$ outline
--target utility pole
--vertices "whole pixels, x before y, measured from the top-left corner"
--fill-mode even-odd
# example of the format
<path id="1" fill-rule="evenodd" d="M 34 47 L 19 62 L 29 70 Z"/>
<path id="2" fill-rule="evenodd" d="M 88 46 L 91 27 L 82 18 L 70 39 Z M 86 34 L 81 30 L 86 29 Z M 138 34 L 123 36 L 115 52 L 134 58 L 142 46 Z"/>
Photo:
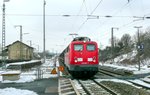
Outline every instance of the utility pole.
<path id="1" fill-rule="evenodd" d="M 139 29 L 143 27 L 141 26 L 136 26 L 133 28 L 137 28 L 138 35 L 137 36 L 138 40 L 137 45 L 138 57 L 138 69 L 140 72 L 141 67 L 140 69 L 140 49 L 141 45 L 140 38 L 140 32 L 139 34 L 140 30 Z"/>
<path id="2" fill-rule="evenodd" d="M 2 18 L 2 65 L 5 66 L 6 65 L 5 62 L 6 64 L 5 60 L 6 61 L 5 48 L 6 39 L 5 38 L 5 2 L 9 2 L 9 0 L 3 0 L 3 4 L 2 13 L 3 11 Z"/>
<path id="3" fill-rule="evenodd" d="M 45 64 L 46 57 L 45 46 L 45 11 L 46 1 L 44 0 L 43 3 L 43 58 L 45 60 L 43 60 Z"/>
<path id="4" fill-rule="evenodd" d="M 114 60 L 114 33 L 113 35 L 114 29 L 118 29 L 117 30 L 120 28 L 112 27 L 111 30 L 111 51 L 112 61 L 113 64 Z"/>
<path id="5" fill-rule="evenodd" d="M 32 41 L 30 39 L 29 43 L 30 41 L 30 47 L 32 47 Z"/>
<path id="6" fill-rule="evenodd" d="M 23 36 L 22 31 L 22 25 L 15 25 L 15 27 L 19 27 L 20 29 L 20 42 L 24 41 L 22 39 L 22 34 Z"/>
<path id="7" fill-rule="evenodd" d="M 3 9 L 2 22 L 2 65 L 4 66 L 5 65 L 5 61 L 6 59 L 4 51 L 5 49 L 5 2 L 3 2 Z"/>
<path id="8" fill-rule="evenodd" d="M 20 43 L 21 41 L 20 46 L 20 60 L 24 59 L 23 58 L 23 51 L 21 43 L 22 45 L 22 34 L 23 36 L 22 31 L 22 25 L 15 25 L 15 27 L 19 27 L 20 29 Z"/>

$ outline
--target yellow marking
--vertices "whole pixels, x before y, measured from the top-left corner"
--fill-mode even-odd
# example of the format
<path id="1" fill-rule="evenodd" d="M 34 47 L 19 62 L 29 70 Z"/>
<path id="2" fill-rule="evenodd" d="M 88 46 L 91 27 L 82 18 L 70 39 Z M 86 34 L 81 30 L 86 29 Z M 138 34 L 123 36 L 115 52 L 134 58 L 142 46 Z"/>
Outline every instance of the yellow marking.
<path id="1" fill-rule="evenodd" d="M 53 68 L 53 71 L 52 69 L 51 74 L 57 74 L 56 68 Z"/>

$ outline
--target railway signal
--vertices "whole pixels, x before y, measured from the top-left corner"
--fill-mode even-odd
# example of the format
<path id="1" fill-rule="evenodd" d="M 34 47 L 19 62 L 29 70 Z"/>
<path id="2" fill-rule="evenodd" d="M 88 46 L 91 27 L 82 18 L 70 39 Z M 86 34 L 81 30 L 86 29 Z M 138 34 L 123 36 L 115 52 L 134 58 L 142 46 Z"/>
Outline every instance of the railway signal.
<path id="1" fill-rule="evenodd" d="M 140 60 L 140 50 L 141 46 L 140 42 L 141 44 L 140 39 L 140 32 L 139 34 L 140 30 L 139 29 L 143 27 L 141 26 L 136 26 L 133 28 L 137 28 L 138 35 L 137 36 L 138 40 L 137 44 L 138 42 L 138 49 L 137 47 L 138 55 L 138 67 L 139 65 L 138 70 L 140 71 L 141 70 L 140 65 L 141 65 Z M 144 48 L 144 47 L 143 46 L 143 48 Z"/>

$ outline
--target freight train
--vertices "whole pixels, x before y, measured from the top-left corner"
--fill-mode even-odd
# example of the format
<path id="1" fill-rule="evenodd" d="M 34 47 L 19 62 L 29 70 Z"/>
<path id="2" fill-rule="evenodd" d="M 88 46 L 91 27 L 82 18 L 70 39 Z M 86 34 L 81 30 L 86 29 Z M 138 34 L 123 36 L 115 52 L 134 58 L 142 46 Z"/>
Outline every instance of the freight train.
<path id="1" fill-rule="evenodd" d="M 99 59 L 98 55 L 99 51 L 97 43 L 95 41 L 91 41 L 91 39 L 87 37 L 76 37 L 76 39 L 75 37 L 68 46 L 68 48 L 67 46 L 59 56 L 59 62 L 63 63 L 63 64 L 68 71 L 72 76 L 72 77 L 77 78 L 90 78 L 94 76 L 98 71 Z"/>

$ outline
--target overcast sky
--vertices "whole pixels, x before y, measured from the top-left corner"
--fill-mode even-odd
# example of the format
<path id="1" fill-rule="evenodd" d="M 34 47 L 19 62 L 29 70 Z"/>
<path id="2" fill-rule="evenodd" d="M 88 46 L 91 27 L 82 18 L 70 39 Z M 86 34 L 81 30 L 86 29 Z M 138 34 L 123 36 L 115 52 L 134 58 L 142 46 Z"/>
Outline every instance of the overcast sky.
<path id="1" fill-rule="evenodd" d="M 73 37 L 68 35 L 72 33 L 76 33 L 80 36 L 87 36 L 98 43 L 100 46 L 100 43 L 104 47 L 111 44 L 110 43 L 109 39 L 111 38 L 111 28 L 113 27 L 117 27 L 120 29 L 118 30 L 114 29 L 114 35 L 118 38 L 120 38 L 123 34 L 128 33 L 132 35 L 134 35 L 135 34 L 137 29 L 134 28 L 134 26 L 143 26 L 143 30 L 147 28 L 149 26 L 150 20 L 146 19 L 144 20 L 138 20 L 139 18 L 134 18 L 134 16 L 138 16 L 141 17 L 146 16 L 150 16 L 150 0 L 128 0 L 131 1 L 125 0 L 45 0 L 46 2 L 46 50 L 53 51 L 61 52 L 69 43 L 72 39 L 72 38 Z M 16 25 L 22 25 L 23 27 L 23 33 L 30 33 L 25 35 L 23 35 L 23 42 L 29 45 L 29 40 L 31 40 L 33 45 L 32 46 L 36 48 L 37 48 L 36 44 L 40 46 L 40 51 L 44 50 L 43 49 L 43 16 L 42 18 L 43 12 L 43 0 L 10 0 L 10 1 L 6 3 L 6 45 L 10 44 L 20 39 L 19 35 L 20 35 L 18 26 L 17 28 L 13 27 Z M 1 9 L 0 14 L 2 14 L 2 0 L 0 2 Z M 0 18 L 0 22 L 2 22 L 2 15 Z M 67 17 L 62 15 L 71 15 Z M 3 37 L 2 36 L 0 32 L 0 38 Z M 109 16 L 108 15 L 113 17 L 106 17 L 104 16 Z M 87 16 L 89 15 L 96 15 L 94 16 Z M 95 17 L 99 15 L 99 18 Z M 1 39 L 0 39 L 0 43 L 2 42 Z M 2 26 L 0 23 L 0 27 Z M 133 21 L 135 20 L 139 21 Z"/>

